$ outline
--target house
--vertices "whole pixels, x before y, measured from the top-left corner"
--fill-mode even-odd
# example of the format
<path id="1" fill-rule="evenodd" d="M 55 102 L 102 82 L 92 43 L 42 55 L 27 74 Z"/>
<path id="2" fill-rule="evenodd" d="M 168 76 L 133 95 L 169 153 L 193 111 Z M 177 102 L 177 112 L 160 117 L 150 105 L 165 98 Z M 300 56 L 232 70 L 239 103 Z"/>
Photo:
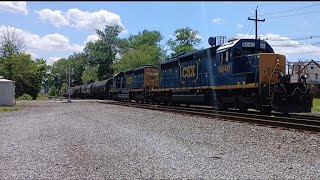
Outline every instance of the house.
<path id="1" fill-rule="evenodd" d="M 306 62 L 293 62 L 291 66 L 292 66 L 290 71 L 289 69 L 289 73 L 291 76 L 291 82 L 298 82 L 300 77 L 303 75 L 307 76 L 306 77 L 306 80 L 308 87 L 312 89 L 314 93 L 315 97 L 320 97 L 320 63 L 313 60 L 310 61 Z"/>

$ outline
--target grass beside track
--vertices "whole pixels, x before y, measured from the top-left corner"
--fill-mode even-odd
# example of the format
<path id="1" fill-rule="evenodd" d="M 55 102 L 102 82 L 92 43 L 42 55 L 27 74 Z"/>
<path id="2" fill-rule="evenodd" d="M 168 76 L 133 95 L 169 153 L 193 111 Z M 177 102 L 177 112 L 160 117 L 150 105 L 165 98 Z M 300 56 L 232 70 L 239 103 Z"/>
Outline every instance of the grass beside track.
<path id="1" fill-rule="evenodd" d="M 0 113 L 3 112 L 8 112 L 21 110 L 24 108 L 20 107 L 0 107 Z"/>
<path id="2" fill-rule="evenodd" d="M 315 112 L 320 112 L 320 98 L 314 98 L 313 101 L 313 107 L 312 111 Z"/>

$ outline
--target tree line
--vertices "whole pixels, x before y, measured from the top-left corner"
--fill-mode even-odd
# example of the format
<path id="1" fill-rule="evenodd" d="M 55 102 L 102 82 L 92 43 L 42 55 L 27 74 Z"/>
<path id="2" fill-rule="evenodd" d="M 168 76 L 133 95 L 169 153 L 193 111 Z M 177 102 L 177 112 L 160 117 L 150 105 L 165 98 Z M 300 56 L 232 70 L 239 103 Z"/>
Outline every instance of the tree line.
<path id="1" fill-rule="evenodd" d="M 135 35 L 130 35 L 126 38 L 120 38 L 119 35 L 123 29 L 119 26 L 110 26 L 106 25 L 104 30 L 96 30 L 96 35 L 100 38 L 93 42 L 88 42 L 82 53 L 74 53 L 67 58 L 63 58 L 56 61 L 51 66 L 47 66 L 44 59 L 32 59 L 30 55 L 23 52 L 24 43 L 20 36 L 16 35 L 15 32 L 11 32 L 7 29 L 5 33 L 1 32 L 0 53 L 0 76 L 16 81 L 16 97 L 20 96 L 24 94 L 30 94 L 34 100 L 42 87 L 50 95 L 59 95 L 67 90 L 68 86 L 68 67 L 71 67 L 71 86 L 94 82 L 97 80 L 103 80 L 111 77 L 118 72 L 136 68 L 145 65 L 152 65 L 159 66 L 161 62 L 173 57 L 198 50 L 197 47 L 201 42 L 198 31 L 192 29 L 188 27 L 184 28 L 179 28 L 174 31 L 174 36 L 165 43 L 170 48 L 166 50 L 160 42 L 164 39 L 162 35 L 158 30 L 144 30 Z"/>

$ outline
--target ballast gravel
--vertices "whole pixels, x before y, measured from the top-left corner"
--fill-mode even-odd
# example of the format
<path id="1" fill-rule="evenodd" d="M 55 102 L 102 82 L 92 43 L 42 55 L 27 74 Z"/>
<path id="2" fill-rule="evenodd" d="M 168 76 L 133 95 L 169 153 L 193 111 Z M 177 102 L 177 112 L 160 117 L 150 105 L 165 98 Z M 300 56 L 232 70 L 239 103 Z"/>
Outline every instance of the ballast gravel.
<path id="1" fill-rule="evenodd" d="M 0 113 L 0 179 L 320 179 L 320 134 L 290 130 L 212 119 L 120 106 L 86 102 L 73 101 L 73 103 L 57 102 L 33 102 L 22 104 L 24 110 L 6 113 Z"/>

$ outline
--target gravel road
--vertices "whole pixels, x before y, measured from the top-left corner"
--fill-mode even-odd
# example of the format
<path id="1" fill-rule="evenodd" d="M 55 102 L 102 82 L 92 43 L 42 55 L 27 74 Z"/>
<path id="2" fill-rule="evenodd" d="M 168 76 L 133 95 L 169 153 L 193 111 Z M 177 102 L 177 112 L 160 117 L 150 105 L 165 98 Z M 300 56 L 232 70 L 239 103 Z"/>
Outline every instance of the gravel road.
<path id="1" fill-rule="evenodd" d="M 50 102 L 30 102 L 17 105 L 25 106 L 23 110 L 0 114 L 0 179 L 320 179 L 320 134 L 292 131 L 255 125 L 174 114 L 127 107 L 86 102 L 77 102 L 72 103 Z"/>

